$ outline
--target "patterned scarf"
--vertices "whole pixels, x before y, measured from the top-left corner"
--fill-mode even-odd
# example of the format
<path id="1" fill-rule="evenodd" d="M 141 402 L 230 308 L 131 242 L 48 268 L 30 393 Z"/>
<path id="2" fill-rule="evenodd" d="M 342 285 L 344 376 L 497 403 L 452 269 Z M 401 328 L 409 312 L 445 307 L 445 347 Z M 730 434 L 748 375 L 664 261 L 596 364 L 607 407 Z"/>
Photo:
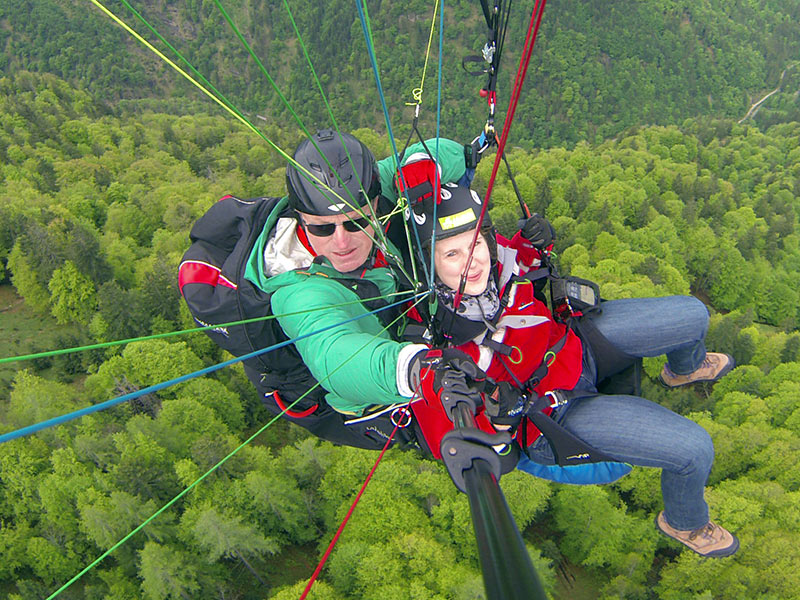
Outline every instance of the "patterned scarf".
<path id="1" fill-rule="evenodd" d="M 485 291 L 477 296 L 463 295 L 457 311 L 458 315 L 470 320 L 480 322 L 492 319 L 500 308 L 500 301 L 498 291 L 494 279 L 490 277 Z M 435 286 L 437 297 L 448 310 L 453 311 L 453 305 L 456 292 L 437 279 Z"/>

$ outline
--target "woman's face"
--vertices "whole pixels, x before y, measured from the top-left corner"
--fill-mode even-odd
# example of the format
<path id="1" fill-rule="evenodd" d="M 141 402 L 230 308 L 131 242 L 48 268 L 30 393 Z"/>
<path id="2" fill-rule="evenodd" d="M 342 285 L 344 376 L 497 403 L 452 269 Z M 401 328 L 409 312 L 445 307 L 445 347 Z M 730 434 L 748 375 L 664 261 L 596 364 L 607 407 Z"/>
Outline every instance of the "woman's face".
<path id="1" fill-rule="evenodd" d="M 454 290 L 458 290 L 462 274 L 466 265 L 471 243 L 474 233 L 474 229 L 451 237 L 436 241 L 434 262 L 437 275 L 444 284 Z M 466 295 L 477 296 L 486 290 L 490 274 L 491 262 L 489 248 L 483 235 L 479 234 L 476 243 L 464 291 Z"/>

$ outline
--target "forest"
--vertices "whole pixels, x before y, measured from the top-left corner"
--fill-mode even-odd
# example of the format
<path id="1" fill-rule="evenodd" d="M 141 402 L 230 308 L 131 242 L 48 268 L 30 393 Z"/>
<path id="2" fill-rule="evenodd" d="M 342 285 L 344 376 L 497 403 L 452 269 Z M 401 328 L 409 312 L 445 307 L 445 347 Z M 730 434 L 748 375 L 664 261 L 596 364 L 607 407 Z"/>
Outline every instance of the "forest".
<path id="1" fill-rule="evenodd" d="M 794 94 L 800 86 L 799 0 L 564 0 L 547 4 L 511 140 L 529 149 L 600 142 L 630 127 L 645 124 L 671 125 L 702 114 L 739 120 L 764 93 L 780 89 L 754 117 L 761 127 L 800 118 Z M 373 128 L 383 120 L 364 39 L 352 1 L 330 0 L 312 5 L 285 1 L 155 0 L 111 0 L 106 6 L 166 54 L 169 50 L 127 7 L 131 7 L 239 107 L 279 123 L 291 123 L 293 118 L 223 16 L 221 5 L 261 60 L 294 111 L 307 123 L 318 124 L 326 110 L 315 81 L 316 73 L 343 128 Z M 18 0 L 0 5 L 0 71 L 24 70 L 51 73 L 70 81 L 100 101 L 192 114 L 199 109 L 197 91 L 87 0 Z M 370 0 L 367 4 L 384 89 L 394 120 L 411 121 L 404 103 L 410 102 L 423 67 L 434 2 Z M 452 138 L 468 140 L 479 134 L 487 113 L 477 95 L 485 79 L 467 75 L 461 65 L 463 57 L 478 54 L 488 38 L 478 0 L 449 0 L 445 12 L 441 119 Z M 514 2 L 498 80 L 501 97 L 498 118 L 502 117 L 512 87 L 533 1 Z M 436 110 L 423 110 L 420 122 L 433 129 Z M 434 99 L 436 82 L 433 78 L 424 86 Z M 314 74 L 304 58 L 303 46 L 313 59 Z"/>
<path id="2" fill-rule="evenodd" d="M 500 483 L 547 591 L 555 600 L 600 598 L 661 599 L 800 598 L 800 207 L 800 132 L 796 72 L 789 70 L 781 89 L 753 118 L 739 122 L 753 102 L 772 90 L 798 50 L 798 2 L 554 2 L 545 12 L 531 74 L 508 156 L 518 187 L 531 208 L 547 215 L 557 231 L 556 251 L 561 271 L 596 281 L 606 299 L 691 293 L 706 302 L 712 317 L 707 346 L 734 355 L 738 367 L 717 384 L 668 391 L 656 383 L 663 359 L 645 359 L 644 395 L 702 424 L 713 437 L 717 457 L 706 492 L 713 518 L 737 533 L 743 548 L 731 559 L 703 560 L 659 535 L 652 524 L 661 504 L 658 471 L 640 468 L 611 486 L 573 486 L 550 483 L 515 471 Z M 229 192 L 245 198 L 285 193 L 285 160 L 259 138 L 153 63 L 83 3 L 35 0 L 0 8 L 0 260 L 0 358 L 178 332 L 196 327 L 178 293 L 176 273 L 192 223 Z M 13 600 L 46 598 L 88 567 L 58 598 L 167 600 L 193 598 L 297 599 L 374 461 L 375 453 L 323 443 L 267 413 L 238 365 L 0 445 L 0 596 Z M 484 593 L 467 499 L 455 489 L 442 464 L 410 451 L 389 450 L 309 597 L 324 600 L 375 599 L 478 600 Z M 201 333 L 190 333 L 0 364 L 0 435 L 230 359 Z M 295 16 L 302 33 L 325 24 L 309 46 L 338 117 L 381 158 L 392 153 L 352 12 L 332 0 Z M 249 82 L 237 92 L 245 109 L 267 116 L 258 126 L 279 148 L 290 149 L 303 137 L 240 50 L 230 51 L 213 1 L 142 2 L 159 28 L 173 33 L 200 57 L 197 67 L 235 90 L 237 76 Z M 445 86 L 442 135 L 467 143 L 483 125 L 486 107 L 467 91 L 481 86 L 460 73 L 460 56 L 483 43 L 479 6 L 453 2 L 452 79 Z M 326 114 L 308 76 L 292 66 L 303 57 L 274 31 L 292 32 L 287 15 L 254 0 L 232 10 L 264 53 L 286 52 L 278 78 L 300 116 Z M 430 3 L 368 3 L 376 19 L 396 23 L 376 31 L 376 47 L 423 48 Z M 381 55 L 400 134 L 409 134 L 400 90 L 414 87 L 422 62 L 421 51 Z M 513 232 L 519 211 L 511 183 L 501 169 L 493 195 L 492 218 L 502 232 Z M 486 189 L 492 160 L 479 164 L 474 188 Z M 520 45 L 509 42 L 506 76 L 510 78 Z M 430 113 L 420 124 L 424 133 L 434 132 Z M 523 24 L 513 23 L 508 35 L 518 41 Z"/>

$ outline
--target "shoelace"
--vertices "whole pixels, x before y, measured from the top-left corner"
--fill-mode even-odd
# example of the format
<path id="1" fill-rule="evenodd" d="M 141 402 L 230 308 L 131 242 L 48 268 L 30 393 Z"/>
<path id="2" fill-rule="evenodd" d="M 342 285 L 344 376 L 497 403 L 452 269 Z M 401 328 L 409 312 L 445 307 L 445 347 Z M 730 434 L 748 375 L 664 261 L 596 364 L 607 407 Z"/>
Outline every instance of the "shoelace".
<path id="1" fill-rule="evenodd" d="M 694 540 L 699 536 L 709 539 L 714 541 L 714 533 L 717 527 L 714 523 L 710 522 L 700 528 L 693 530 L 689 537 L 690 542 Z"/>
<path id="2" fill-rule="evenodd" d="M 703 360 L 701 367 L 702 368 L 710 368 L 714 366 L 716 362 L 716 359 L 712 359 L 709 355 L 706 355 L 706 356 Z"/>

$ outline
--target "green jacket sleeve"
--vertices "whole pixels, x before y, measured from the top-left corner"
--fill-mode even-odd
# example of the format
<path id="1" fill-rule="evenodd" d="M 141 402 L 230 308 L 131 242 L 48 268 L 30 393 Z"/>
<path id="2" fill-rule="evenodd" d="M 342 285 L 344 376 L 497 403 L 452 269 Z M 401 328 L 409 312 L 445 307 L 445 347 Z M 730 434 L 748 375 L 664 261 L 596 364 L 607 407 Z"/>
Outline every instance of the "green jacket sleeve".
<path id="1" fill-rule="evenodd" d="M 315 377 L 329 393 L 326 399 L 333 408 L 341 412 L 360 414 L 363 409 L 373 404 L 389 404 L 406 401 L 398 393 L 396 379 L 398 357 L 404 345 L 390 339 L 377 317 L 361 305 L 356 294 L 341 284 L 321 276 L 308 275 L 305 279 L 282 287 L 275 291 L 271 299 L 272 309 L 287 336 L 292 339 L 327 328 L 324 332 L 296 340 L 295 345 L 303 360 Z"/>
<path id="2" fill-rule="evenodd" d="M 464 175 L 466 168 L 464 153 L 464 146 L 452 140 L 444 138 L 438 138 L 438 154 L 442 172 L 442 179 L 443 183 L 456 182 Z M 382 195 L 395 201 L 397 196 L 393 181 L 396 170 L 396 161 L 393 155 L 378 162 L 382 191 Z M 407 159 L 416 153 L 427 153 L 421 141 L 409 146 L 404 153 L 404 158 Z M 425 144 L 432 155 L 437 156 L 437 142 L 436 138 L 425 140 Z"/>

